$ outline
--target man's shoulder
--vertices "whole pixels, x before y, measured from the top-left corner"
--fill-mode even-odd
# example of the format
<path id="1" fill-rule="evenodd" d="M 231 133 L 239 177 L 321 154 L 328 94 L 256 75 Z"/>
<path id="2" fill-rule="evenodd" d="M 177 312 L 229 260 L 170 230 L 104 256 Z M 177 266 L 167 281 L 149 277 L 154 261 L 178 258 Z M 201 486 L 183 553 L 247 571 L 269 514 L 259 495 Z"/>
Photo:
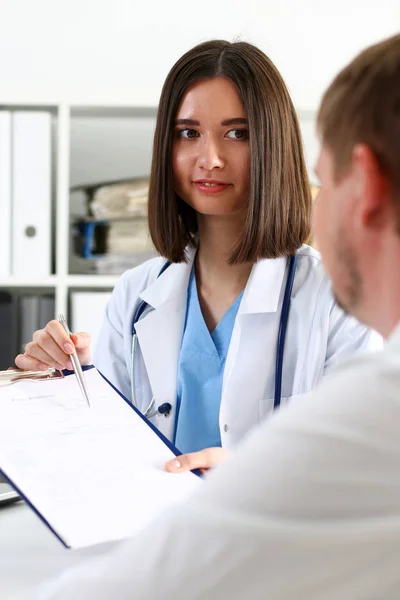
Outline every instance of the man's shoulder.
<path id="1" fill-rule="evenodd" d="M 392 384 L 400 390 L 400 349 L 385 345 L 383 349 L 373 352 L 367 352 L 354 355 L 341 363 L 331 371 L 329 376 L 326 377 L 326 383 L 331 384 L 332 380 L 340 385 L 349 385 L 358 386 L 362 389 L 367 386 L 380 385 L 383 378 L 388 385 L 389 390 Z"/>
<path id="2" fill-rule="evenodd" d="M 396 415 L 400 420 L 400 352 L 387 347 L 380 351 L 356 354 L 333 367 L 325 376 L 316 390 L 310 393 L 302 406 L 292 407 L 298 414 L 303 413 L 306 419 L 311 415 L 327 422 L 333 422 L 337 419 L 350 425 L 365 420 L 376 423 L 383 419 L 383 426 L 389 414 Z"/>

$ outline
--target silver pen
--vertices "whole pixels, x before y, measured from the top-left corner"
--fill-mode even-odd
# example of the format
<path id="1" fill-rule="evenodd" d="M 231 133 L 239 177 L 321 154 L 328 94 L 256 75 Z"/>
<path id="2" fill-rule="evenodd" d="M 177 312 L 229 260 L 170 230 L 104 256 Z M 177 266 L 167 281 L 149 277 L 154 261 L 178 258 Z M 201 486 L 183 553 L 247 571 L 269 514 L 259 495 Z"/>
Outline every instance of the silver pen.
<path id="1" fill-rule="evenodd" d="M 88 391 L 86 383 L 84 378 L 83 371 L 78 358 L 77 353 L 75 348 L 74 351 L 70 356 L 74 371 L 76 376 L 82 393 L 89 407 L 90 407 L 90 403 Z M 60 322 L 68 336 L 71 337 L 71 334 L 64 316 L 61 313 L 58 317 L 58 321 Z"/>

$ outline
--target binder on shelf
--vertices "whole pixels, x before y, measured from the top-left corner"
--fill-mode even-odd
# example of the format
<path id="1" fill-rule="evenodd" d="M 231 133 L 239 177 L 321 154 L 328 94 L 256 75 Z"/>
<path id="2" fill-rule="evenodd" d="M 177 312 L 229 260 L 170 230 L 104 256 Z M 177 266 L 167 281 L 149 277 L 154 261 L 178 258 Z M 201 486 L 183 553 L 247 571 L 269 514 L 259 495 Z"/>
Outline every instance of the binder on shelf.
<path id="1" fill-rule="evenodd" d="M 17 322 L 16 299 L 13 295 L 7 292 L 0 291 L 0 365 L 0 369 L 7 369 L 14 365 L 14 360 L 17 353 Z"/>
<path id="2" fill-rule="evenodd" d="M 97 292 L 75 291 L 71 293 L 71 309 L 72 315 L 71 324 L 73 332 L 85 331 L 89 333 L 91 337 L 91 347 L 94 351 L 103 322 L 106 306 L 111 295 L 111 292 Z"/>
<path id="3" fill-rule="evenodd" d="M 41 295 L 39 298 L 39 307 L 38 328 L 43 329 L 47 323 L 55 318 L 55 300 L 54 296 L 46 295 Z"/>
<path id="4" fill-rule="evenodd" d="M 32 335 L 39 327 L 39 296 L 35 295 L 20 296 L 19 318 L 20 328 L 19 334 L 18 351 L 20 353 L 24 353 L 26 344 L 32 340 Z"/>
<path id="5" fill-rule="evenodd" d="M 15 111 L 12 116 L 12 133 L 13 137 L 12 150 L 12 275 L 26 277 L 50 275 L 51 269 L 51 113 L 36 111 Z"/>
<path id="6" fill-rule="evenodd" d="M 0 113 L 0 277 L 8 277 L 11 273 L 11 111 L 1 110 Z"/>

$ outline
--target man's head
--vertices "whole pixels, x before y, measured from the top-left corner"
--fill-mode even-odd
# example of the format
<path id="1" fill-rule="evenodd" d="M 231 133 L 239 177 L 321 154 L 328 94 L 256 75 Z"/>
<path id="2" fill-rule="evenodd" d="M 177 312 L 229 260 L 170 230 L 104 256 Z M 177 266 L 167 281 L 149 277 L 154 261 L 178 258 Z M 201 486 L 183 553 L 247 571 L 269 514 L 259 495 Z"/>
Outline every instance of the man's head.
<path id="1" fill-rule="evenodd" d="M 322 186 L 314 210 L 314 224 L 316 239 L 339 302 L 345 309 L 386 335 L 390 329 L 389 322 L 384 323 L 378 314 L 386 305 L 392 292 L 400 292 L 400 34 L 365 50 L 337 75 L 323 97 L 318 117 L 318 131 L 321 138 L 322 146 L 316 169 Z M 394 321 L 393 310 L 387 306 L 386 311 Z M 400 307 L 396 318 L 400 318 Z"/>

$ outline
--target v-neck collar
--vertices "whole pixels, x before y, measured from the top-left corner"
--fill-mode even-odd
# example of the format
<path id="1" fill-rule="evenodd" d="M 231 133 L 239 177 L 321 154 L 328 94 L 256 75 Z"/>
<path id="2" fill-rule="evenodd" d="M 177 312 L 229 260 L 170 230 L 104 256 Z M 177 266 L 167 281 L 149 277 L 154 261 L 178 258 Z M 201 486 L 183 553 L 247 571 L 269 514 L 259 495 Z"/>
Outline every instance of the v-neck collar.
<path id="1" fill-rule="evenodd" d="M 198 294 L 197 285 L 194 266 L 193 266 L 189 281 L 189 287 L 188 302 L 192 302 L 192 308 L 194 308 L 195 325 L 198 327 L 198 333 L 202 338 L 206 346 L 209 350 L 211 354 L 217 354 L 221 359 L 225 358 L 229 345 L 229 341 L 226 348 L 224 346 L 224 337 L 222 334 L 226 321 L 232 316 L 233 311 L 236 317 L 243 294 L 243 290 L 233 302 L 224 314 L 212 332 L 209 331 L 202 312 Z"/>

